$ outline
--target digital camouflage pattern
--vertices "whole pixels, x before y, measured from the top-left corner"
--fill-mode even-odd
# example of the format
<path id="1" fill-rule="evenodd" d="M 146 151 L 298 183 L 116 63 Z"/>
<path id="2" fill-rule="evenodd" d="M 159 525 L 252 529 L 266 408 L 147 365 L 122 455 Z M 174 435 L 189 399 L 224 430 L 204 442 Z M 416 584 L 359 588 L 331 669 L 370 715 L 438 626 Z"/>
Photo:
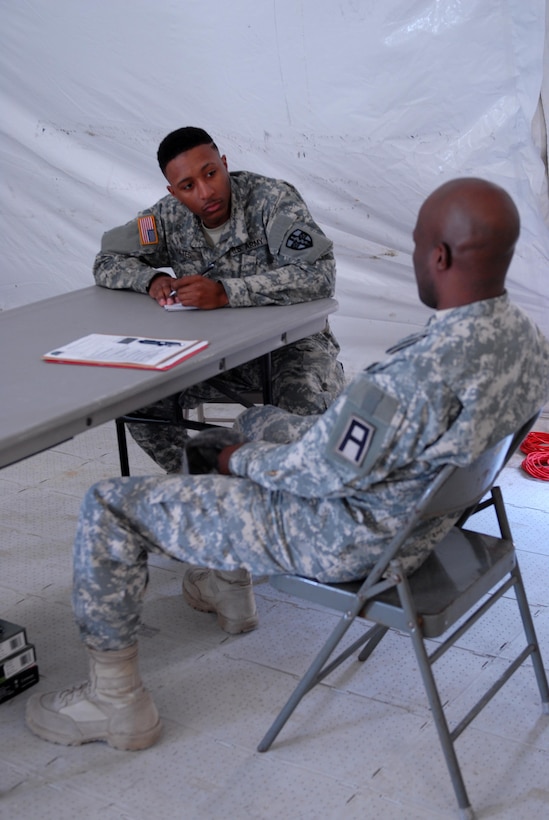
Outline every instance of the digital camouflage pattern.
<path id="1" fill-rule="evenodd" d="M 200 273 L 213 264 L 205 276 L 223 283 L 231 307 L 291 304 L 333 296 L 335 284 L 335 265 L 331 242 L 314 221 L 298 191 L 286 182 L 243 171 L 231 173 L 231 218 L 215 247 L 211 246 L 205 236 L 199 219 L 173 196 L 166 196 L 142 214 L 154 217 L 157 241 L 143 246 L 137 218 L 106 233 L 93 267 L 96 284 L 110 288 L 129 289 L 145 293 L 160 268 L 171 268 L 177 278 Z M 273 400 L 279 406 L 301 415 L 323 412 L 344 387 L 343 369 L 337 359 L 339 347 L 327 324 L 325 330 L 277 351 L 273 356 Z M 183 427 L 175 432 L 172 426 L 134 424 L 128 426 L 133 437 L 167 472 L 177 471 L 186 437 Z M 261 389 L 259 363 L 253 362 L 224 374 L 229 386 L 255 391 Z M 191 408 L 212 398 L 219 399 L 219 394 L 206 383 L 180 395 L 182 408 Z M 154 410 L 162 413 L 163 405 L 155 405 Z"/>
<path id="2" fill-rule="evenodd" d="M 147 579 L 147 554 L 154 551 L 196 564 L 230 570 L 243 566 L 256 575 L 290 572 L 325 581 L 343 581 L 364 576 L 406 518 L 410 507 L 444 464 L 467 465 L 498 440 L 515 431 L 545 403 L 549 396 L 549 344 L 535 325 L 504 296 L 436 313 L 421 333 L 406 339 L 389 351 L 388 358 L 359 374 L 325 413 L 315 418 L 293 417 L 273 407 L 248 409 L 239 419 L 238 428 L 251 440 L 231 456 L 232 476 L 213 475 L 115 479 L 95 484 L 84 498 L 75 545 L 74 608 L 86 644 L 98 649 L 118 649 L 135 642 Z M 453 520 L 439 520 L 418 535 L 404 558 L 407 572 L 418 566 Z"/>
<path id="3" fill-rule="evenodd" d="M 142 213 L 154 216 L 158 230 L 158 243 L 147 245 L 141 244 L 137 218 L 104 234 L 101 249 L 95 260 L 94 275 L 97 284 L 111 289 L 128 289 L 146 293 L 153 277 L 158 274 L 158 268 L 172 268 L 176 278 L 201 273 L 212 263 L 216 266 L 204 275 L 223 282 L 231 307 L 243 307 L 275 304 L 285 305 L 333 296 L 335 281 L 335 266 L 331 243 L 313 219 L 305 203 L 296 189 L 286 182 L 243 171 L 231 173 L 231 218 L 215 247 L 209 246 L 202 229 L 200 219 L 170 194 Z M 298 231 L 308 235 L 311 243 L 294 241 L 291 236 Z"/>

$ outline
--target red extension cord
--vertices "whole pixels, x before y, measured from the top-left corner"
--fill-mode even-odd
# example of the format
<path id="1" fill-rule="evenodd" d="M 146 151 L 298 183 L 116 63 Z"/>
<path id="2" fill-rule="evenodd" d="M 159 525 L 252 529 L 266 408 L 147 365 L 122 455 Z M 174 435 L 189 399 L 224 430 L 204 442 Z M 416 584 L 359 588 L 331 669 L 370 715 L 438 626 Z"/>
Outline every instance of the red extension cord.
<path id="1" fill-rule="evenodd" d="M 530 475 L 541 480 L 549 480 L 549 433 L 539 432 L 530 432 L 523 441 L 520 446 L 521 451 L 527 454 L 521 465 L 522 469 Z"/>

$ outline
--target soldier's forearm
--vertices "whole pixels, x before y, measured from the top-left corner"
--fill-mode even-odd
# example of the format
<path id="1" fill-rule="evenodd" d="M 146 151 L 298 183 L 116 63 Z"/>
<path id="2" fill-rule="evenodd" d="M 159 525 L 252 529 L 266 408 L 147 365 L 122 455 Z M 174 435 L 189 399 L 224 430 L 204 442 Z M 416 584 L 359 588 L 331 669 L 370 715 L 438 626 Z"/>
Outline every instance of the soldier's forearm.
<path id="1" fill-rule="evenodd" d="M 160 274 L 156 269 L 136 258 L 112 254 L 97 254 L 93 270 L 94 279 L 98 285 L 113 289 L 128 289 L 143 293 L 147 293 L 153 279 Z"/>

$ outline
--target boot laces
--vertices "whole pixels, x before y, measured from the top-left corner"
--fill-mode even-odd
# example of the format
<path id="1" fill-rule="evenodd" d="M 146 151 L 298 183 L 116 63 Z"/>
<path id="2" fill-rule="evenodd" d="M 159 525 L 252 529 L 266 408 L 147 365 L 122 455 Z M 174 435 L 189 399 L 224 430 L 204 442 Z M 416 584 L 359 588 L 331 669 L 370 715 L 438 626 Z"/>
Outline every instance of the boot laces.
<path id="1" fill-rule="evenodd" d="M 76 702 L 85 699 L 89 699 L 89 681 L 86 681 L 61 691 L 57 695 L 57 700 L 61 708 L 65 708 L 70 706 Z"/>

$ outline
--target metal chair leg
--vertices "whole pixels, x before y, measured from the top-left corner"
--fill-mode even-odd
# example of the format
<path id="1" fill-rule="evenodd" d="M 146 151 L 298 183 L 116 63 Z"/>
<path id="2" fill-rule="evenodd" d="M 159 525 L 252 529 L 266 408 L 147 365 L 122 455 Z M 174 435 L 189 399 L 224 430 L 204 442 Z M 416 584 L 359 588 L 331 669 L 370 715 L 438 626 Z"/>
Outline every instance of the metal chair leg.
<path id="1" fill-rule="evenodd" d="M 263 390 L 263 405 L 273 405 L 272 386 L 272 359 L 270 351 L 261 358 L 261 366 Z"/>
<path id="2" fill-rule="evenodd" d="M 258 752 L 264 752 L 268 750 L 291 715 L 307 692 L 315 685 L 323 667 L 339 642 L 354 620 L 354 615 L 349 618 L 344 617 L 340 619 L 329 638 L 299 683 L 267 732 L 257 747 Z"/>
<path id="3" fill-rule="evenodd" d="M 120 418 L 115 419 L 117 437 L 119 457 L 121 476 L 130 476 L 127 442 L 125 427 L 125 422 Z"/>
<path id="4" fill-rule="evenodd" d="M 432 670 L 431 663 L 426 650 L 421 633 L 407 580 L 404 576 L 397 588 L 400 600 L 408 622 L 411 626 L 409 633 L 411 638 L 425 689 L 454 790 L 459 807 L 461 816 L 466 820 L 472 820 L 474 813 L 465 786 L 461 771 Z"/>
<path id="5" fill-rule="evenodd" d="M 542 712 L 549 715 L 549 687 L 539 648 L 539 645 L 527 599 L 518 563 L 518 561 L 511 573 L 515 580 L 515 592 L 525 634 L 527 642 L 531 650 L 531 657 L 542 702 Z"/>
<path id="6" fill-rule="evenodd" d="M 389 630 L 389 628 L 381 625 L 377 625 L 370 638 L 358 656 L 359 662 L 364 662 L 369 657 L 385 635 Z"/>

